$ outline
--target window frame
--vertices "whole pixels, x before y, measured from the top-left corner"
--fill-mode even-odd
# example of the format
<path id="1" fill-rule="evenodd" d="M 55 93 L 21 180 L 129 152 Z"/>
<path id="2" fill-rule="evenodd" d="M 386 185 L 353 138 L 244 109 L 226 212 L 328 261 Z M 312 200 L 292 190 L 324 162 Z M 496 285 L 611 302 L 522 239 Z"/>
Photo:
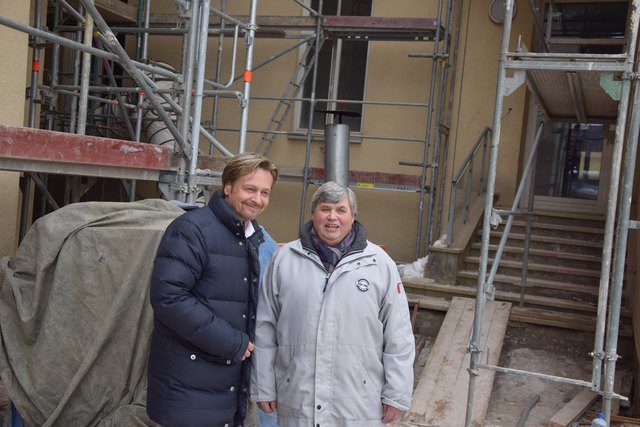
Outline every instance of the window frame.
<path id="1" fill-rule="evenodd" d="M 329 80 L 326 99 L 332 99 L 331 92 L 332 89 L 337 93 L 340 79 L 345 76 L 337 75 L 338 85 L 335 85 L 336 77 L 335 55 L 338 45 L 342 45 L 344 39 L 338 39 L 336 43 L 332 43 L 331 56 L 331 61 L 328 78 Z M 308 127 L 301 124 L 302 121 L 303 103 L 309 103 L 309 101 L 297 101 L 294 106 L 292 127 L 294 135 L 306 136 L 308 132 Z M 368 82 L 368 72 L 371 49 L 370 41 L 357 41 L 357 43 L 367 43 L 367 49 L 363 74 L 355 77 L 363 81 L 362 97 L 359 101 L 365 101 Z M 362 103 L 361 108 L 360 126 L 358 130 L 350 129 L 350 136 L 351 142 L 360 142 L 360 137 L 363 133 L 366 104 Z M 324 128 L 312 128 L 312 140 L 324 140 Z M 298 50 L 297 60 L 301 61 L 307 49 L 307 45 L 303 45 Z M 328 109 L 335 109 L 335 101 L 331 102 L 327 102 Z M 304 97 L 304 82 L 297 97 Z M 310 16 L 309 10 L 303 9 L 303 16 Z M 329 117 L 324 123 L 333 123 L 333 118 Z M 304 3 L 309 6 L 312 0 L 304 0 Z M 371 0 L 371 17 L 373 14 L 373 0 Z M 341 67 L 344 57 L 344 53 L 341 53 Z M 338 94 L 336 93 L 334 99 L 339 99 Z M 307 78 L 311 78 L 310 72 Z M 308 35 L 313 34 L 309 31 Z M 316 92 L 316 98 L 319 96 Z M 298 79 L 302 76 L 298 75 Z M 334 106 L 330 106 L 333 102 Z"/>

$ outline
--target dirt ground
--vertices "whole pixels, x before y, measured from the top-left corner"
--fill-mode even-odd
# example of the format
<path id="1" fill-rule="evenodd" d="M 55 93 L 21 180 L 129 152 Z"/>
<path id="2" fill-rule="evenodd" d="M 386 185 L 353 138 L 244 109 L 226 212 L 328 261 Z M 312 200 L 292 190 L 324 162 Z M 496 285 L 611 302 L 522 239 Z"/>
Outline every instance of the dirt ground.
<path id="1" fill-rule="evenodd" d="M 510 368 L 587 381 L 591 379 L 592 360 L 589 354 L 593 347 L 593 333 L 518 323 L 510 323 L 506 333 L 499 365 Z M 550 419 L 583 388 L 578 386 L 513 374 L 496 373 L 492 394 L 484 427 L 514 427 L 531 398 L 538 395 L 540 401 L 532 408 L 524 425 L 526 427 L 547 427 Z M 417 356 L 415 371 L 416 384 L 419 379 L 444 317 L 446 313 L 434 311 L 421 310 L 416 323 L 416 330 L 425 340 L 425 346 Z M 622 337 L 617 348 L 621 357 L 617 364 L 618 371 L 624 373 L 630 372 L 632 341 Z M 246 422 L 245 427 L 257 427 L 256 410 L 251 410 Z M 3 400 L 0 386 L 0 425 L 5 412 L 2 403 L 6 403 L 6 396 Z M 584 417 L 573 427 L 590 425 L 588 417 Z M 593 410 L 600 410 L 600 401 L 593 405 Z"/>
<path id="2" fill-rule="evenodd" d="M 500 366 L 561 377 L 587 381 L 591 381 L 592 359 L 589 354 L 594 344 L 593 333 L 519 323 L 510 323 L 507 329 L 499 364 Z M 484 427 L 514 427 L 530 400 L 537 395 L 541 398 L 526 417 L 525 427 L 547 427 L 551 418 L 584 387 L 514 374 L 496 373 L 494 384 Z M 417 330 L 426 340 L 425 348 L 418 356 L 415 372 L 416 382 L 420 375 L 445 314 L 431 311 L 421 311 L 417 324 Z M 617 361 L 618 372 L 630 372 L 631 353 L 632 345 L 629 339 L 621 338 L 618 347 L 618 353 L 623 357 Z M 576 426 L 589 424 L 589 417 L 583 417 Z M 597 401 L 591 409 L 599 411 L 601 402 Z"/>

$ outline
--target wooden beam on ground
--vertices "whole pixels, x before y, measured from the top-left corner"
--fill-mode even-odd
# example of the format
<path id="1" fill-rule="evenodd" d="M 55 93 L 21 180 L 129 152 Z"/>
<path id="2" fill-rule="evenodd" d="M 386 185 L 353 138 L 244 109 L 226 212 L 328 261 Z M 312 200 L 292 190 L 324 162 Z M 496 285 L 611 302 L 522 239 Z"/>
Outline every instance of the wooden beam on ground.
<path id="1" fill-rule="evenodd" d="M 452 301 L 415 390 L 412 405 L 402 420 L 410 425 L 449 427 L 457 427 L 464 425 L 469 377 L 468 371 L 470 360 L 467 347 L 474 320 L 475 300 L 455 297 Z M 497 364 L 504 339 L 511 304 L 502 302 L 487 302 L 482 321 L 480 347 L 489 364 Z M 490 370 L 480 370 L 475 385 L 473 412 L 473 425 L 482 425 L 487 411 L 495 372 Z"/>
<path id="2" fill-rule="evenodd" d="M 559 411 L 553 416 L 549 422 L 549 427 L 567 427 L 578 419 L 600 396 L 596 393 L 588 389 L 583 389 Z"/>

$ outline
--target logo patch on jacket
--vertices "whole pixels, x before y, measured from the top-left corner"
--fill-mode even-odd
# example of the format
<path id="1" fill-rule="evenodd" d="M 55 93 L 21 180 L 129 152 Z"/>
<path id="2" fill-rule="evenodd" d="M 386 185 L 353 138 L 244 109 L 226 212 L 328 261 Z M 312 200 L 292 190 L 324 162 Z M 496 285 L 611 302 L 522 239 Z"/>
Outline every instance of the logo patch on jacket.
<path id="1" fill-rule="evenodd" d="M 360 279 L 356 282 L 356 286 L 360 291 L 365 292 L 369 290 L 370 286 L 369 282 L 365 279 Z"/>

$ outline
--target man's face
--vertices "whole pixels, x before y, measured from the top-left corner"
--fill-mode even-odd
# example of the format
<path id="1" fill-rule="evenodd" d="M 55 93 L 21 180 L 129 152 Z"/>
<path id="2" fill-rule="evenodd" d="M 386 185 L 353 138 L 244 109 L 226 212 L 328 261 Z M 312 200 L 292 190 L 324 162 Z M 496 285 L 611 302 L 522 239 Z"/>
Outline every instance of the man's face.
<path id="1" fill-rule="evenodd" d="M 243 222 L 254 220 L 268 206 L 273 180 L 271 173 L 267 170 L 260 168 L 251 173 L 240 177 L 234 182 L 225 184 L 223 191 L 228 202 Z"/>
<path id="2" fill-rule="evenodd" d="M 355 217 L 352 213 L 348 199 L 345 195 L 343 199 L 336 203 L 318 203 L 312 215 L 313 227 L 316 233 L 325 244 L 333 247 L 340 243 L 351 230 L 355 219 Z"/>

